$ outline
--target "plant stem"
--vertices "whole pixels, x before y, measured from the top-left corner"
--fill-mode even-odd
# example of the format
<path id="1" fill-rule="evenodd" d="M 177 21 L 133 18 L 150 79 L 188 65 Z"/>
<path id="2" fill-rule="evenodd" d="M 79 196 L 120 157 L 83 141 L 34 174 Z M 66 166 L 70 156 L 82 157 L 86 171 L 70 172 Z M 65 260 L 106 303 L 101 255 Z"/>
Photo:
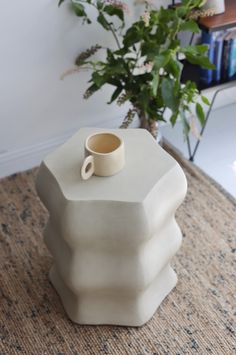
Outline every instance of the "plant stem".
<path id="1" fill-rule="evenodd" d="M 111 31 L 116 42 L 119 49 L 121 49 L 121 48 L 118 38 L 114 29 L 111 24 L 107 22 L 107 19 L 106 21 L 110 29 L 110 31 Z"/>
<path id="2" fill-rule="evenodd" d="M 92 6 L 96 8 L 98 12 L 102 14 L 112 34 L 119 49 L 121 48 L 118 38 L 114 29 L 111 24 L 111 23 L 108 22 L 104 14 L 101 10 L 99 10 L 95 4 L 91 3 Z"/>
<path id="3" fill-rule="evenodd" d="M 156 121 L 152 119 L 148 119 L 145 114 L 141 109 L 137 108 L 135 108 L 136 111 L 138 115 L 140 122 L 140 128 L 145 129 L 147 129 L 152 135 L 156 140 L 157 137 L 157 123 Z"/>
<path id="4" fill-rule="evenodd" d="M 139 55 L 141 54 L 140 47 L 137 51 L 136 49 L 136 60 L 134 65 L 133 70 L 131 74 L 133 75 L 134 71 L 135 71 L 136 67 L 137 64 L 139 59 L 140 59 L 141 56 Z"/>

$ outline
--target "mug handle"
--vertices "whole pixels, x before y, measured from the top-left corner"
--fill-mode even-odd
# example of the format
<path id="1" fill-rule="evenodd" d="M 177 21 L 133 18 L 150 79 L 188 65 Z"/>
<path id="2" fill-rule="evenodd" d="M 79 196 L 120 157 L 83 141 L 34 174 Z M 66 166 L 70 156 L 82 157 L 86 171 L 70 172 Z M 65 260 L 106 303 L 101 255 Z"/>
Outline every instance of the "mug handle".
<path id="1" fill-rule="evenodd" d="M 82 165 L 81 172 L 81 176 L 83 180 L 86 180 L 90 178 L 94 173 L 94 159 L 92 155 L 89 155 L 89 156 L 85 158 L 83 163 Z"/>

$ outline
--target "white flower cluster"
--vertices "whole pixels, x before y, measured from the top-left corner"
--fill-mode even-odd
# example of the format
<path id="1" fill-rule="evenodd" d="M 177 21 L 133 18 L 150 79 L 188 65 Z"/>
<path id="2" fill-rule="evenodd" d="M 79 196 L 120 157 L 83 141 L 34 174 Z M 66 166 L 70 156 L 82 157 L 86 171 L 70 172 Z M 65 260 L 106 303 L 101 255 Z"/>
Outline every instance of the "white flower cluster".
<path id="1" fill-rule="evenodd" d="M 143 15 L 141 17 L 145 24 L 145 27 L 148 27 L 150 22 L 150 13 L 147 11 L 145 11 Z"/>
<path id="2" fill-rule="evenodd" d="M 148 62 L 135 68 L 135 71 L 134 69 L 133 75 L 142 75 L 146 73 L 150 73 L 152 71 L 153 67 L 153 62 Z"/>
<path id="3" fill-rule="evenodd" d="M 130 14 L 130 10 L 129 6 L 125 3 L 119 0 L 106 0 L 106 4 L 107 3 L 118 9 L 120 9 L 124 12 L 128 14 Z"/>

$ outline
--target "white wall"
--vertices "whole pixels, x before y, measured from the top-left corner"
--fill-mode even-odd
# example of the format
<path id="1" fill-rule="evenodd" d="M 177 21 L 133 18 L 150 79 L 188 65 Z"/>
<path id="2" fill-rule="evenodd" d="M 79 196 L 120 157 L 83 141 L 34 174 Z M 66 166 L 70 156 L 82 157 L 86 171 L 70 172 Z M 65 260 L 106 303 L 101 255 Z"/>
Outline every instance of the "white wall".
<path id="1" fill-rule="evenodd" d="M 50 138 L 87 124 L 95 125 L 110 121 L 122 115 L 121 109 L 114 105 L 106 105 L 112 88 L 106 87 L 103 92 L 99 92 L 88 101 L 83 100 L 82 96 L 87 84 L 89 73 L 81 73 L 70 76 L 61 81 L 60 77 L 67 69 L 71 68 L 77 54 L 94 44 L 99 43 L 111 45 L 114 41 L 110 34 L 101 29 L 99 25 L 82 26 L 79 18 L 69 11 L 68 0 L 58 9 L 58 0 L 27 0 L 15 1 L 1 0 L 0 7 L 0 112 L 1 133 L 0 140 L 0 151 L 10 150 Z M 138 11 L 131 6 L 134 14 Z M 133 4 L 133 0 L 127 0 L 128 3 Z M 158 4 L 167 2 L 157 0 Z"/>
<path id="2" fill-rule="evenodd" d="M 70 76 L 61 81 L 60 77 L 63 72 L 72 67 L 74 59 L 79 52 L 94 44 L 101 42 L 107 44 L 113 40 L 105 31 L 94 29 L 94 26 L 82 26 L 79 19 L 71 13 L 65 3 L 58 9 L 56 0 L 24 0 L 11 2 L 3 0 L 0 3 L 0 123 L 0 175 L 4 175 L 1 162 L 5 163 L 18 152 L 38 145 L 46 144 L 52 139 L 70 134 L 79 127 L 87 125 L 101 126 L 117 126 L 126 109 L 122 112 L 114 105 L 107 105 L 111 88 L 107 87 L 101 92 L 97 93 L 88 101 L 83 100 L 82 95 L 87 86 L 87 81 L 90 73 L 81 73 Z"/>
<path id="3" fill-rule="evenodd" d="M 0 5 L 0 177 L 38 164 L 45 154 L 66 139 L 81 126 L 92 126 L 118 127 L 128 108 L 118 108 L 116 104 L 106 105 L 112 88 L 106 87 L 87 101 L 83 100 L 82 94 L 86 90 L 89 73 L 76 74 L 66 78 L 62 81 L 60 77 L 66 70 L 72 67 L 75 58 L 80 52 L 94 44 L 99 43 L 112 45 L 113 41 L 111 35 L 101 29 L 98 25 L 82 26 L 80 19 L 70 12 L 66 2 L 59 9 L 57 6 L 58 0 L 27 0 L 15 1 L 1 0 Z M 133 4 L 133 0 L 128 0 L 128 3 Z M 133 10 L 133 15 L 137 12 Z"/>
<path id="4" fill-rule="evenodd" d="M 39 163 L 43 156 L 49 151 L 62 142 L 81 126 L 92 126 L 117 127 L 128 108 L 119 108 L 115 105 L 106 105 L 112 88 L 107 87 L 101 92 L 97 93 L 87 101 L 83 100 L 82 95 L 87 86 L 89 73 L 76 74 L 60 80 L 61 74 L 71 67 L 75 58 L 79 52 L 96 43 L 113 43 L 111 36 L 104 31 L 98 29 L 96 24 L 89 26 L 82 26 L 79 19 L 71 13 L 65 3 L 58 9 L 56 0 L 27 0 L 15 1 L 1 0 L 0 5 L 0 176 L 30 167 Z M 162 4 L 166 5 L 170 1 L 156 0 L 158 5 Z M 139 10 L 133 8 L 133 14 L 137 14 Z M 127 3 L 133 4 L 133 0 L 128 0 Z"/>

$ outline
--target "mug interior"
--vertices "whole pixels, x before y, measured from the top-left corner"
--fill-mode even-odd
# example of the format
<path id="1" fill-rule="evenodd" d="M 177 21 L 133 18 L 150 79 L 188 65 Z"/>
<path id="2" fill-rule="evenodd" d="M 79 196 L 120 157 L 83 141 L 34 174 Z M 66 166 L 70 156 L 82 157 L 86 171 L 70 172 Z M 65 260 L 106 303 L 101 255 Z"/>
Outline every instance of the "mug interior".
<path id="1" fill-rule="evenodd" d="M 107 154 L 112 152 L 116 150 L 121 144 L 121 139 L 117 136 L 113 134 L 109 133 L 98 133 L 88 138 L 87 145 L 87 147 L 91 152 L 103 154 Z"/>

